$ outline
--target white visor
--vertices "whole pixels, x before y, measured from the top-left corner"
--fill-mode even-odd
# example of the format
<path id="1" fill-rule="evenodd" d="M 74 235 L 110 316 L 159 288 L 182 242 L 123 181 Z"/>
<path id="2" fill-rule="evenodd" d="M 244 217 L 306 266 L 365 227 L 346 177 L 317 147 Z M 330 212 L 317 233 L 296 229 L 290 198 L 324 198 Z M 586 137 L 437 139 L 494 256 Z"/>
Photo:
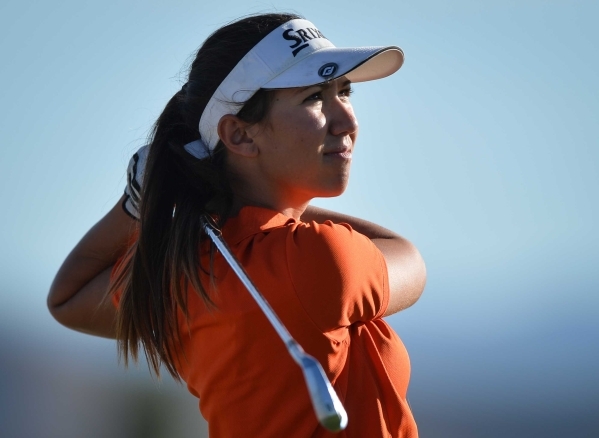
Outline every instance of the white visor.
<path id="1" fill-rule="evenodd" d="M 267 35 L 244 56 L 219 86 L 209 101 L 200 119 L 199 126 L 201 140 L 185 145 L 185 149 L 197 158 L 204 158 L 215 148 L 219 140 L 218 133 L 218 123 L 225 114 L 237 114 L 244 104 L 248 100 L 260 89 L 276 89 L 311 86 L 345 76 L 352 82 L 360 82 L 383 78 L 395 72 L 402 66 L 404 59 L 403 51 L 397 46 L 384 46 L 349 48 L 337 48 L 309 21 L 302 19 L 295 19 L 285 23 Z"/>

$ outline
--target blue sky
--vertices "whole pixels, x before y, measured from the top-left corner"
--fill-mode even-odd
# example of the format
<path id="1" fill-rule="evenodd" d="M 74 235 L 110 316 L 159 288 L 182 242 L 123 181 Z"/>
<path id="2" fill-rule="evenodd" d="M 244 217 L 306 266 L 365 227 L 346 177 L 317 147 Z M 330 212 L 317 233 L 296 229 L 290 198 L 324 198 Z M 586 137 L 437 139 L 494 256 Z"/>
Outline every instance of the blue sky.
<path id="1" fill-rule="evenodd" d="M 0 325 L 19 329 L 33 338 L 41 336 L 50 344 L 86 342 L 83 335 L 71 334 L 54 323 L 45 309 L 45 296 L 55 271 L 74 244 L 121 196 L 128 157 L 143 143 L 148 130 L 168 99 L 184 83 L 184 67 L 204 39 L 217 27 L 243 14 L 276 9 L 296 11 L 310 19 L 338 46 L 396 44 L 404 49 L 407 61 L 398 73 L 381 81 L 354 85 L 353 103 L 361 126 L 348 191 L 338 199 L 318 200 L 314 203 L 378 222 L 411 239 L 423 253 L 430 273 L 427 288 L 419 304 L 389 319 L 410 350 L 414 369 L 412 399 L 425 400 L 424 393 L 450 393 L 453 385 L 469 388 L 473 395 L 483 382 L 499 394 L 515 390 L 517 379 L 530 377 L 522 390 L 542 391 L 555 376 L 580 376 L 558 387 L 563 397 L 585 394 L 598 400 L 599 334 L 599 195 L 599 115 L 597 1 L 374 1 L 352 4 L 336 1 L 277 2 L 105 1 L 38 2 L 6 0 L 0 4 L 0 90 L 1 198 L 5 213 L 0 218 L 0 317 Z M 497 376 L 496 383 L 473 377 L 482 368 Z M 455 370 L 453 383 L 444 383 L 443 376 Z M 511 365 L 501 362 L 507 355 L 515 358 Z M 476 367 L 463 367 L 464 356 Z"/>

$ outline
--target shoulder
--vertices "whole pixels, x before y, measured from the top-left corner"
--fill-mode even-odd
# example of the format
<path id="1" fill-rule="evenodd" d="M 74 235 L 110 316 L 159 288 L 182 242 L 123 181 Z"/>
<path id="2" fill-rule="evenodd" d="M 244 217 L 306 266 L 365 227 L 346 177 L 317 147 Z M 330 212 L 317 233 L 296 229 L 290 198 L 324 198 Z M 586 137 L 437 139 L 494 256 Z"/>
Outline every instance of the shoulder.
<path id="1" fill-rule="evenodd" d="M 348 224 L 344 223 L 334 223 L 330 221 L 319 223 L 314 222 L 306 223 L 301 222 L 290 228 L 288 236 L 290 240 L 288 244 L 294 246 L 299 252 L 310 252 L 314 257 L 331 258 L 340 262 L 352 255 L 355 250 L 369 250 L 376 249 L 372 243 L 367 237 L 356 231 Z"/>
<path id="2" fill-rule="evenodd" d="M 286 246 L 288 266 L 292 281 L 300 300 L 311 314 L 316 314 L 321 327 L 325 331 L 348 325 L 357 321 L 371 320 L 382 315 L 386 309 L 388 301 L 388 285 L 386 265 L 382 254 L 369 238 L 354 230 L 349 224 L 328 222 L 320 224 L 316 223 L 299 223 L 288 231 Z"/>

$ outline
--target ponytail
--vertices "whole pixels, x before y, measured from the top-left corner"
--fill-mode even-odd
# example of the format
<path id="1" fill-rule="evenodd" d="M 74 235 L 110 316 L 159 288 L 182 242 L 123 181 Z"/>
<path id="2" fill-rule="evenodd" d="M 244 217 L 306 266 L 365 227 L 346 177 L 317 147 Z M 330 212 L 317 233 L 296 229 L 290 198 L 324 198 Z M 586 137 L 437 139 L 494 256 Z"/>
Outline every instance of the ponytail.
<path id="1" fill-rule="evenodd" d="M 248 17 L 221 28 L 208 38 L 200 50 L 191 68 L 188 83 L 170 99 L 152 130 L 141 196 L 139 234 L 136 242 L 129 251 L 109 292 L 122 291 L 117 321 L 117 335 L 120 356 L 127 366 L 130 357 L 137 362 L 140 346 L 143 348 L 150 370 L 159 377 L 162 364 L 175 379 L 179 380 L 176 348 L 181 346 L 178 317 L 180 309 L 187 319 L 187 291 L 190 286 L 197 292 L 210 310 L 215 308 L 213 301 L 200 279 L 200 270 L 212 277 L 212 263 L 215 251 L 214 245 L 210 242 L 210 266 L 202 268 L 200 249 L 206 247 L 200 221 L 203 214 L 210 214 L 221 228 L 232 213 L 233 197 L 226 171 L 226 150 L 220 142 L 206 159 L 193 158 L 183 146 L 199 138 L 198 126 L 200 117 L 209 99 L 222 81 L 242 57 L 262 38 L 279 25 L 298 16 L 286 14 L 268 14 Z M 260 90 L 245 103 L 237 116 L 250 123 L 260 122 L 266 117 L 271 102 L 272 92 Z"/>
<path id="2" fill-rule="evenodd" d="M 126 365 L 130 356 L 137 362 L 140 343 L 145 353 L 150 368 L 157 376 L 162 362 L 171 375 L 178 379 L 172 347 L 180 343 L 177 315 L 177 306 L 186 312 L 187 288 L 191 284 L 209 308 L 214 304 L 200 281 L 198 269 L 200 262 L 198 249 L 202 244 L 200 218 L 205 212 L 214 215 L 221 222 L 226 220 L 229 215 L 232 202 L 232 195 L 224 173 L 224 156 L 222 148 L 207 159 L 200 160 L 190 157 L 182 146 L 200 136 L 197 131 L 187 127 L 181 109 L 185 91 L 181 89 L 168 103 L 156 123 L 151 138 L 142 191 L 138 239 L 122 272 L 129 275 L 118 280 L 112 288 L 123 287 L 117 323 L 117 335 L 119 342 L 119 351 Z"/>

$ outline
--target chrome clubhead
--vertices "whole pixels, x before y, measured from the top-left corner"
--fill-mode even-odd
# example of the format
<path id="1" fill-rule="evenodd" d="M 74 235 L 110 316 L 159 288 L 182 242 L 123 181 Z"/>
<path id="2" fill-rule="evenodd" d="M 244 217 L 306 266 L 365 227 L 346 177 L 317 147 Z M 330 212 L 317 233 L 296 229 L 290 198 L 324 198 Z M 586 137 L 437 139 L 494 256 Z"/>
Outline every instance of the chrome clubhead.
<path id="1" fill-rule="evenodd" d="M 334 389 L 326 376 L 322 367 L 318 361 L 313 357 L 304 352 L 297 342 L 288 343 L 288 348 L 292 356 L 297 363 L 301 367 L 316 416 L 321 425 L 331 432 L 338 432 L 344 429 L 347 425 L 348 421 L 348 416 Z"/>

